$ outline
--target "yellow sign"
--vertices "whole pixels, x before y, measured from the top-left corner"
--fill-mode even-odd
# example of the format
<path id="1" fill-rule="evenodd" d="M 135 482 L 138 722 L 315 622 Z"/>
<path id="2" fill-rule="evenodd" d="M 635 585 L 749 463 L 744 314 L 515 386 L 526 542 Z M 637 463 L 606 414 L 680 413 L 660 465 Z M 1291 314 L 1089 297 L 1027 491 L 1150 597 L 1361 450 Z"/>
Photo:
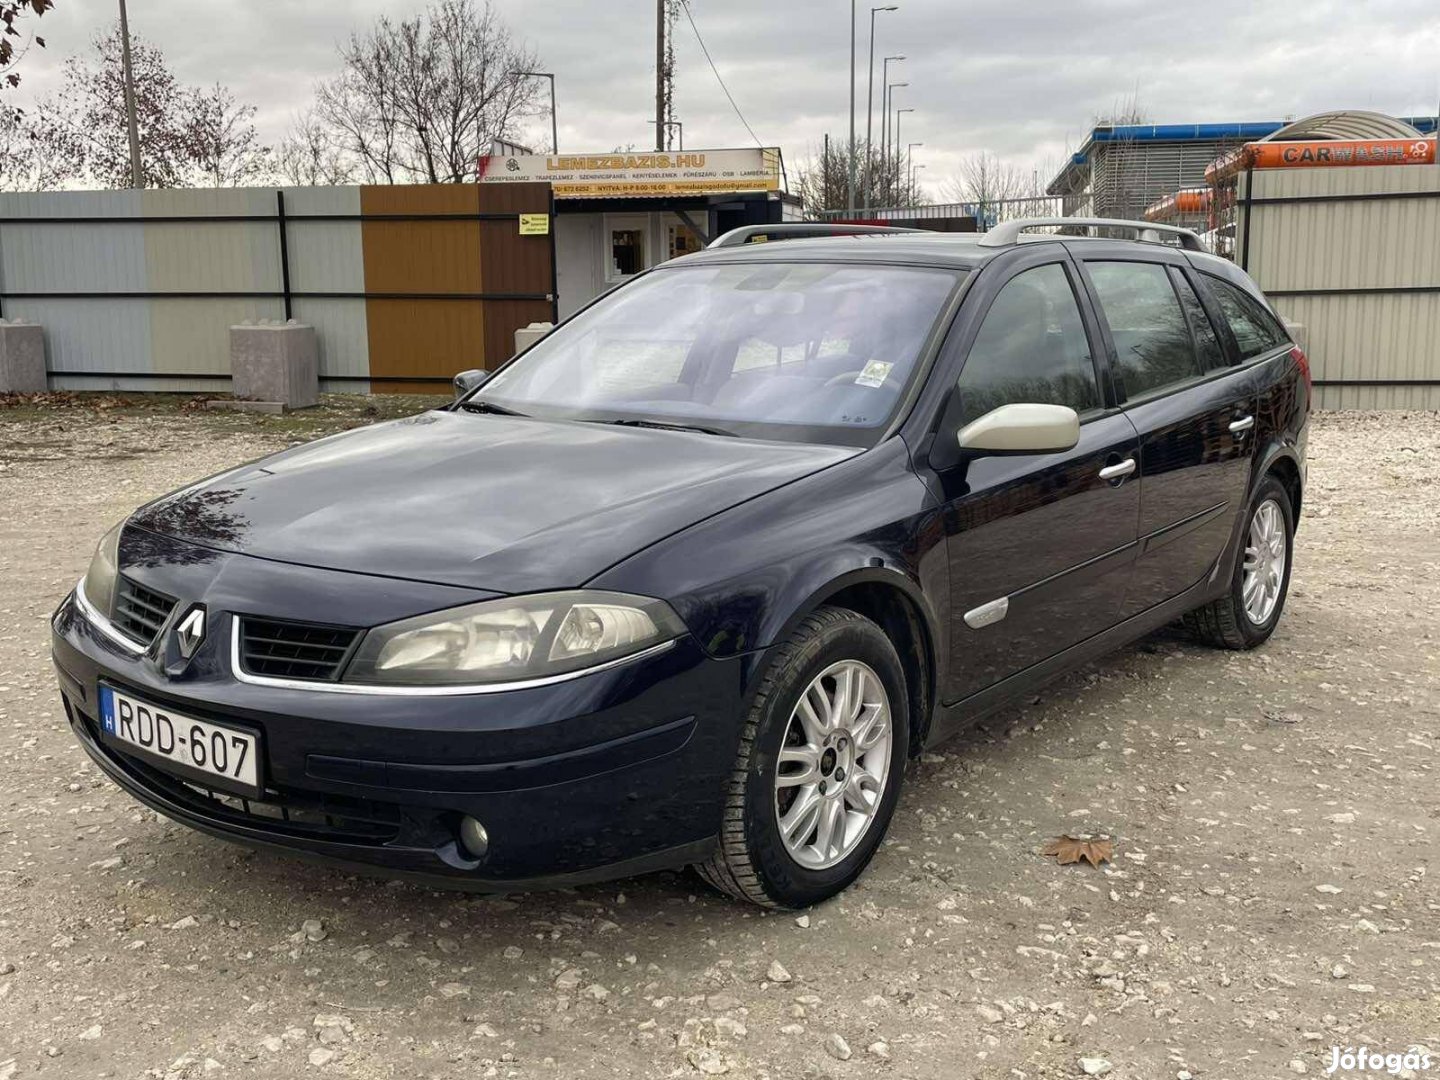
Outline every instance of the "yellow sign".
<path id="1" fill-rule="evenodd" d="M 523 236 L 530 235 L 548 235 L 550 231 L 550 218 L 548 214 L 521 214 L 519 220 L 519 234 Z"/>
<path id="2" fill-rule="evenodd" d="M 775 192 L 781 188 L 781 164 L 779 150 L 754 148 L 746 150 L 707 150 L 673 153 L 573 155 L 493 155 L 482 161 L 482 184 L 549 181 L 557 198 L 589 198 L 695 196 Z"/>

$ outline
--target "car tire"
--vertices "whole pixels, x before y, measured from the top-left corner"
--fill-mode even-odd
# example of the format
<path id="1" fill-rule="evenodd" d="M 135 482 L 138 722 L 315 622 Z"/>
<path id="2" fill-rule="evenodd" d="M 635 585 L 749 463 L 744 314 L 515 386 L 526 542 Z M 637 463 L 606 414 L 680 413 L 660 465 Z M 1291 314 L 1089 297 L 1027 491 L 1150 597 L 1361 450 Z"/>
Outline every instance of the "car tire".
<path id="1" fill-rule="evenodd" d="M 1283 614 L 1293 561 L 1294 519 L 1289 493 L 1274 475 L 1268 475 L 1260 482 L 1246 510 L 1246 522 L 1226 595 L 1187 614 L 1186 623 L 1193 635 L 1203 643 L 1235 650 L 1252 649 L 1269 639 Z M 1258 598 L 1248 590 L 1252 588 L 1258 574 L 1263 594 Z"/>
<path id="2" fill-rule="evenodd" d="M 824 606 L 805 618 L 768 661 L 745 718 L 735 767 L 726 786 L 721 834 L 715 855 L 696 868 L 711 885 L 735 897 L 766 907 L 805 908 L 838 894 L 861 874 L 882 840 L 895 810 L 908 758 L 910 721 L 904 671 L 893 644 L 874 622 L 848 609 Z M 842 719 L 825 723 L 826 710 Z M 791 835 L 782 835 L 782 817 Z"/>

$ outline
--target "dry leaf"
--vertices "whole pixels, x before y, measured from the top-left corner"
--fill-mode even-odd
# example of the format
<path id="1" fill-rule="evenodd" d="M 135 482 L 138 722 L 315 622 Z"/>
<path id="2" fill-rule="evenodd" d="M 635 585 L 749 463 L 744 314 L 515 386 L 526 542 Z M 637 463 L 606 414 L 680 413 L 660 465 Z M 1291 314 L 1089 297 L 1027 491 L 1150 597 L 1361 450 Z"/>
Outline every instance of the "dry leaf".
<path id="1" fill-rule="evenodd" d="M 1083 860 L 1098 868 L 1101 862 L 1109 861 L 1113 862 L 1113 841 L 1106 839 L 1086 838 L 1082 839 L 1064 835 L 1049 842 L 1042 851 L 1042 855 L 1056 857 L 1060 865 L 1072 864 Z"/>

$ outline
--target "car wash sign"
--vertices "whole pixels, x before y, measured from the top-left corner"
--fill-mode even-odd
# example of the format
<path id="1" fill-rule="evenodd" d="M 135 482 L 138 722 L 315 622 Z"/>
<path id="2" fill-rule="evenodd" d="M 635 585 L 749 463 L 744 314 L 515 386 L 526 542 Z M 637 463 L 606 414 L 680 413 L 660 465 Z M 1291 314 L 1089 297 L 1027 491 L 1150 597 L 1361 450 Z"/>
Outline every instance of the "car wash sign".
<path id="1" fill-rule="evenodd" d="M 493 155 L 481 160 L 481 183 L 550 182 L 557 198 L 655 197 L 772 192 L 780 190 L 780 152 L 773 148 L 569 155 Z"/>

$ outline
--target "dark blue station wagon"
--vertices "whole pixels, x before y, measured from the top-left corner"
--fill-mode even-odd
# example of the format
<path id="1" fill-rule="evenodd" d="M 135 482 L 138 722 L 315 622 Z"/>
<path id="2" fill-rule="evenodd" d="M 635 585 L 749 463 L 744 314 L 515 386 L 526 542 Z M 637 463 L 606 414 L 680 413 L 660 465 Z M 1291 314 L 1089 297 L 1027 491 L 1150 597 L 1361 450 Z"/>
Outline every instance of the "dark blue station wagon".
<path id="1" fill-rule="evenodd" d="M 1137 240 L 1035 232 L 1035 223 L 1009 223 L 978 240 L 903 233 L 722 245 L 659 267 L 600 299 L 442 410 L 330 437 L 212 477 L 144 506 L 103 538 L 89 571 L 53 616 L 53 651 L 67 714 L 80 743 L 115 783 L 161 814 L 221 838 L 396 875 L 509 892 L 693 864 L 717 888 L 762 905 L 807 906 L 841 891 L 863 871 L 886 832 L 914 755 L 1049 679 L 1176 619 L 1216 646 L 1250 649 L 1270 637 L 1283 611 L 1302 496 L 1310 383 L 1307 362 L 1252 281 L 1187 235 L 1114 222 Z"/>

